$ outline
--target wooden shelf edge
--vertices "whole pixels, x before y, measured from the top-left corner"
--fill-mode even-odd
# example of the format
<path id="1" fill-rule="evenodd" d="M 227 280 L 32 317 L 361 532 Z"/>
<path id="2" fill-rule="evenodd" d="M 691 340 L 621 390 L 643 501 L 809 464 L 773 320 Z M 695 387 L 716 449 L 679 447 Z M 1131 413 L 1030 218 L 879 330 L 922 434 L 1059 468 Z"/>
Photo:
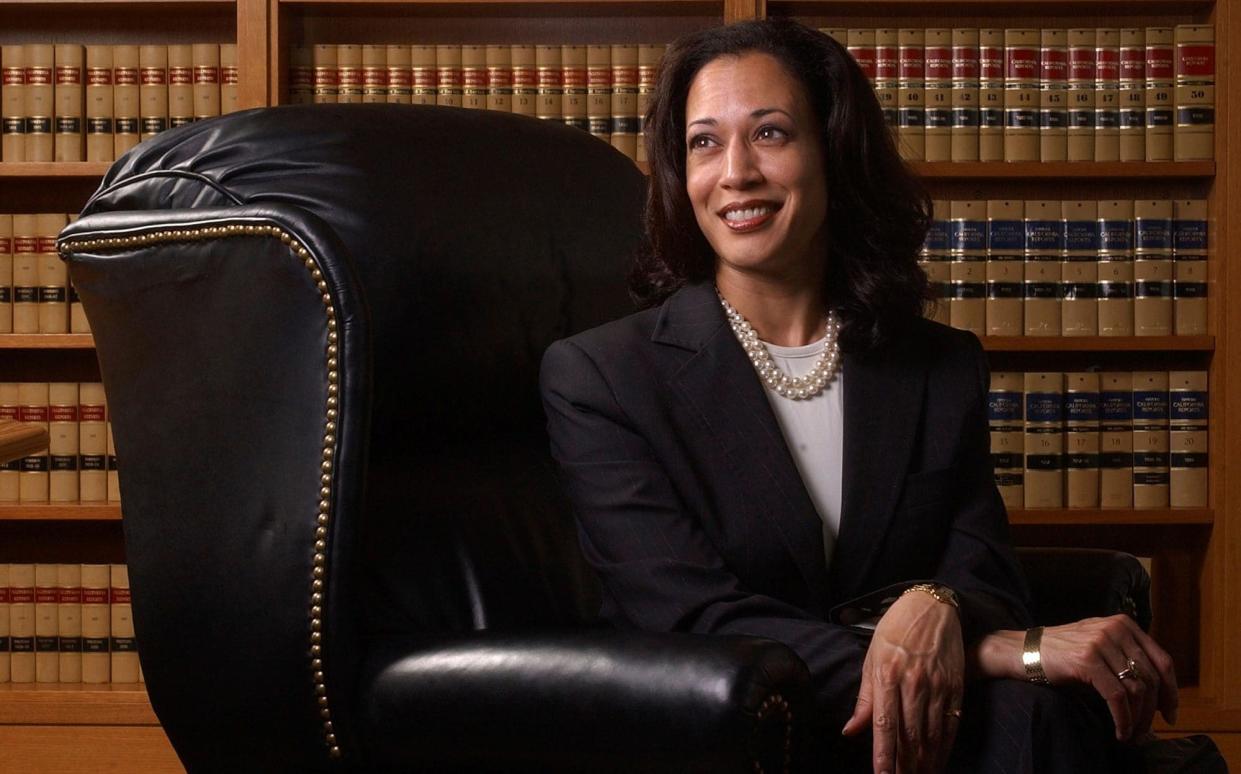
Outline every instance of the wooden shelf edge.
<path id="1" fill-rule="evenodd" d="M 1025 9 L 1034 6 L 1043 7 L 1047 6 L 1077 12 L 1083 9 L 1092 14 L 1098 9 L 1126 9 L 1131 7 L 1146 8 L 1199 10 L 1210 7 L 1212 0 L 1090 0 L 1086 3 L 1079 0 L 920 0 L 919 0 L 771 0 L 769 6 L 798 8 L 829 4 L 838 9 L 842 6 L 894 6 L 931 9 L 941 6 L 985 6 L 988 14 L 1001 13 L 1010 8 Z"/>
<path id="2" fill-rule="evenodd" d="M 1124 525 L 1128 524 L 1159 525 L 1212 525 L 1214 521 L 1214 510 L 1207 508 L 1116 509 L 1086 508 L 1077 509 L 1073 508 L 1050 509 L 1009 509 L 1008 514 L 1010 523 L 1016 525 Z"/>
<path id="3" fill-rule="evenodd" d="M 74 684 L 0 683 L 0 725 L 134 725 L 155 726 L 159 725 L 144 687 L 140 684 L 116 684 L 94 685 Z"/>
<path id="4" fill-rule="evenodd" d="M 666 5 L 670 0 L 424 0 L 423 5 L 511 5 L 524 6 L 535 5 L 594 4 L 598 3 L 609 4 L 640 5 Z M 301 6 L 380 6 L 408 5 L 410 0 L 278 0 L 280 7 Z M 714 6 L 721 6 L 724 0 L 671 0 L 677 3 L 693 5 Z"/>
<path id="5" fill-rule="evenodd" d="M 115 503 L 0 503 L 0 522 L 9 521 L 119 521 L 121 517 L 121 504 Z"/>
<path id="6" fill-rule="evenodd" d="M 1060 336 L 984 336 L 980 338 L 985 350 L 993 352 L 1060 352 L 1131 351 L 1135 352 L 1152 351 L 1215 351 L 1215 336 L 1086 336 L 1080 337 Z"/>
<path id="7" fill-rule="evenodd" d="M 103 177 L 111 166 L 113 162 L 0 162 L 0 178 L 67 179 L 93 180 Z"/>
<path id="8" fill-rule="evenodd" d="M 1173 726 L 1164 721 L 1160 715 L 1156 715 L 1153 731 L 1181 736 L 1193 733 L 1212 732 L 1241 732 L 1241 705 L 1226 706 L 1215 700 L 1203 697 L 1198 686 L 1183 687 L 1179 692 L 1178 723 Z"/>
<path id="9" fill-rule="evenodd" d="M 0 334 L 0 349 L 93 349 L 95 345 L 92 334 Z"/>
<path id="10" fill-rule="evenodd" d="M 910 162 L 913 169 L 921 178 L 933 180 L 978 179 L 1098 179 L 1209 178 L 1217 174 L 1215 161 L 1173 162 L 916 162 Z"/>

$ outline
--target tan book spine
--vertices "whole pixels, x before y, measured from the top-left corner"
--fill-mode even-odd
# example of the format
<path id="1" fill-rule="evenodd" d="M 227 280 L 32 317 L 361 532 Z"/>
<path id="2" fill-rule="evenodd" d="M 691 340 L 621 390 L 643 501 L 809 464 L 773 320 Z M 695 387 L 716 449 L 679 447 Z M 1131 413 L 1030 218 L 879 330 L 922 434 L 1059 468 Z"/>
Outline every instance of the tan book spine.
<path id="1" fill-rule="evenodd" d="M 68 281 L 69 327 L 70 333 L 90 333 L 91 331 L 83 304 L 75 286 L 70 277 Z M 80 217 L 76 214 L 69 214 L 67 218 L 70 224 L 74 222 Z"/>
<path id="2" fill-rule="evenodd" d="M 35 603 L 34 607 L 35 625 L 35 662 L 37 683 L 59 683 L 59 628 L 57 582 L 57 565 L 41 563 L 35 565 Z"/>
<path id="3" fill-rule="evenodd" d="M 216 44 L 193 44 L 192 49 L 193 75 L 193 114 L 196 121 L 221 115 L 220 66 L 220 46 Z"/>
<path id="4" fill-rule="evenodd" d="M 13 329 L 13 225 L 12 216 L 8 214 L 0 214 L 0 333 L 11 333 Z"/>
<path id="5" fill-rule="evenodd" d="M 58 648 L 59 659 L 58 670 L 60 683 L 82 683 L 82 603 L 81 566 L 77 564 L 56 564 L 57 576 Z"/>
<path id="6" fill-rule="evenodd" d="M 1122 28 L 1120 32 L 1119 58 L 1120 66 L 1119 91 L 1120 115 L 1119 140 L 1120 161 L 1142 161 L 1146 159 L 1145 140 L 1146 91 L 1145 86 L 1145 32 L 1143 28 Z"/>
<path id="7" fill-rule="evenodd" d="M 979 161 L 979 80 L 980 76 L 979 57 L 979 31 L 975 28 L 956 28 L 951 31 L 951 92 L 950 97 L 951 117 L 950 140 L 950 161 Z"/>
<path id="8" fill-rule="evenodd" d="M 1215 90 L 1215 56 L 1214 27 L 1210 25 L 1177 25 L 1175 30 L 1176 52 L 1176 123 L 1174 131 L 1174 157 L 1175 161 L 1208 160 L 1214 158 Z"/>
<path id="9" fill-rule="evenodd" d="M 1061 219 L 1061 206 L 1060 201 L 1032 200 L 1024 202 L 1025 244 L 1024 281 L 1024 333 L 1028 336 L 1059 336 L 1061 332 L 1061 302 L 1060 298 L 1061 266 L 1064 248 L 1064 231 Z"/>
<path id="10" fill-rule="evenodd" d="M 26 142 L 25 137 L 27 125 L 25 99 L 25 48 L 21 45 L 2 45 L 0 49 L 0 119 L 2 123 L 0 130 L 0 162 L 20 162 L 26 160 Z"/>
<path id="11" fill-rule="evenodd" d="M 1145 31 L 1145 62 L 1146 88 L 1145 105 L 1146 115 L 1145 126 L 1146 138 L 1146 161 L 1168 161 L 1173 159 L 1173 136 L 1176 119 L 1175 88 L 1176 80 L 1174 28 L 1168 27 L 1148 27 Z"/>
<path id="12" fill-rule="evenodd" d="M 341 104 L 358 104 L 362 102 L 363 93 L 362 46 L 357 44 L 339 44 L 337 48 L 337 73 L 338 85 L 337 102 Z"/>
<path id="13" fill-rule="evenodd" d="M 876 79 L 876 48 L 875 30 L 871 28 L 849 28 L 846 33 L 846 47 L 848 52 L 873 86 Z"/>
<path id="14" fill-rule="evenodd" d="M 927 277 L 934 296 L 925 311 L 928 317 L 944 324 L 950 324 L 952 295 L 951 276 L 951 203 L 947 200 L 934 200 L 932 204 L 932 221 L 920 250 L 919 263 Z"/>
<path id="15" fill-rule="evenodd" d="M 412 104 L 411 58 L 409 45 L 389 45 L 386 52 L 387 84 L 387 102 L 394 104 Z"/>
<path id="16" fill-rule="evenodd" d="M 462 47 L 458 45 L 436 45 L 435 50 L 436 60 L 436 105 L 442 106 L 463 107 L 462 78 Z"/>
<path id="17" fill-rule="evenodd" d="M 411 98 L 412 104 L 421 105 L 437 105 L 438 84 L 438 75 L 436 67 L 437 50 L 435 45 L 412 45 L 411 50 Z"/>
<path id="18" fill-rule="evenodd" d="M 67 333 L 69 329 L 68 278 L 67 265 L 59 256 L 56 249 L 56 237 L 67 224 L 67 217 L 63 214 L 40 214 L 35 216 L 36 244 L 38 265 L 37 270 L 39 289 L 38 312 L 39 333 Z"/>
<path id="19" fill-rule="evenodd" d="M 1064 461 L 1063 374 L 1056 372 L 1029 372 L 1024 375 L 1025 401 L 1025 447 L 1024 502 L 1026 508 L 1059 508 L 1064 506 L 1063 477 Z"/>
<path id="20" fill-rule="evenodd" d="M 1133 503 L 1133 374 L 1128 372 L 1105 372 L 1100 375 L 1100 505 L 1104 508 L 1130 508 Z"/>
<path id="21" fill-rule="evenodd" d="M 10 504 L 19 502 L 21 459 L 17 459 L 6 462 L 0 462 L 0 503 L 6 503 Z M 13 382 L 0 382 L 0 420 L 18 421 L 20 414 L 19 385 Z"/>
<path id="22" fill-rule="evenodd" d="M 105 564 L 83 564 L 81 568 L 82 600 L 82 682 L 86 684 L 107 684 L 110 680 L 110 658 L 109 649 L 110 627 L 109 595 L 110 567 Z"/>
<path id="23" fill-rule="evenodd" d="M 37 162 L 49 162 L 54 160 L 54 141 L 55 107 L 54 93 L 55 47 L 50 44 L 31 44 L 25 46 L 25 104 L 26 122 L 25 149 L 26 161 Z"/>
<path id="24" fill-rule="evenodd" d="M 847 46 L 847 28 L 818 28 L 818 31 L 823 33 L 831 37 L 843 46 Z"/>
<path id="25" fill-rule="evenodd" d="M 388 45 L 367 44 L 362 46 L 362 102 L 369 104 L 387 103 L 389 94 L 387 55 Z"/>
<path id="26" fill-rule="evenodd" d="M 908 160 L 925 160 L 926 97 L 925 92 L 925 30 L 921 28 L 899 28 L 898 33 L 898 77 L 897 94 L 898 116 L 898 144 L 902 157 Z"/>
<path id="27" fill-rule="evenodd" d="M 1209 429 L 1208 374 L 1204 371 L 1174 371 L 1169 373 L 1169 394 L 1170 506 L 1175 507 L 1207 507 L 1209 500 L 1208 480 L 1209 460 Z"/>
<path id="28" fill-rule="evenodd" d="M 979 30 L 979 103 L 980 107 L 979 126 L 979 161 L 1002 161 L 1005 157 L 1004 129 L 1005 125 L 1005 31 L 1001 29 L 985 28 Z"/>
<path id="29" fill-rule="evenodd" d="M 107 501 L 107 458 L 106 401 L 102 383 L 81 383 L 79 391 L 79 492 L 81 502 L 100 503 Z"/>
<path id="30" fill-rule="evenodd" d="M 469 109 L 487 109 L 487 87 L 486 46 L 477 44 L 467 44 L 462 46 L 462 107 Z"/>
<path id="31" fill-rule="evenodd" d="M 588 129 L 591 134 L 606 142 L 610 141 L 612 109 L 612 90 L 611 47 L 607 45 L 593 45 L 587 47 L 587 107 Z"/>
<path id="32" fill-rule="evenodd" d="M 1100 478 L 1099 469 L 1100 435 L 1099 407 L 1101 383 L 1098 371 L 1065 374 L 1065 424 L 1066 506 L 1072 508 L 1097 508 L 1100 501 Z"/>
<path id="33" fill-rule="evenodd" d="M 39 333 L 39 271 L 38 232 L 35 215 L 16 214 L 12 216 L 13 234 L 12 253 L 13 257 L 12 268 L 13 294 L 12 333 Z"/>
<path id="34" fill-rule="evenodd" d="M 1169 506 L 1169 374 L 1163 371 L 1134 372 L 1133 456 L 1134 508 L 1163 508 Z"/>
<path id="35" fill-rule="evenodd" d="M 979 200 L 953 200 L 950 205 L 951 229 L 950 233 L 952 297 L 950 311 L 950 323 L 953 327 L 972 332 L 980 336 L 986 333 L 986 291 L 987 269 L 986 228 L 986 202 Z"/>
<path id="36" fill-rule="evenodd" d="M 538 94 L 538 77 L 536 52 L 534 45 L 512 45 L 511 50 L 511 60 L 513 84 L 512 112 L 521 115 L 533 116 L 537 114 Z"/>
<path id="37" fill-rule="evenodd" d="M 194 69 L 193 46 L 186 44 L 167 45 L 168 66 L 167 77 L 169 128 L 179 127 L 194 122 Z"/>
<path id="38" fill-rule="evenodd" d="M 334 44 L 314 44 L 312 52 L 312 58 L 314 74 L 313 103 L 318 104 L 337 104 L 339 96 L 340 88 L 338 64 L 338 46 Z"/>
<path id="39" fill-rule="evenodd" d="M 507 113 L 513 111 L 513 74 L 511 48 L 506 45 L 489 45 L 486 49 L 488 92 L 487 105 L 490 110 Z"/>
<path id="40" fill-rule="evenodd" d="M 1036 29 L 1005 29 L 1004 34 L 1005 49 L 1004 134 L 1004 161 L 1039 161 L 1040 48 L 1040 31 Z"/>
<path id="41" fill-rule="evenodd" d="M 632 160 L 637 159 L 637 138 L 639 127 L 639 121 L 637 101 L 638 91 L 638 55 L 637 46 L 632 44 L 613 44 L 611 54 L 611 144 Z"/>
<path id="42" fill-rule="evenodd" d="M 114 143 L 114 154 L 117 158 L 138 143 L 141 131 L 140 105 L 141 96 L 140 53 L 137 45 L 118 45 L 113 47 Z"/>
<path id="43" fill-rule="evenodd" d="M 1119 56 L 1120 30 L 1113 28 L 1098 28 L 1096 32 L 1095 57 L 1096 86 L 1095 97 L 1095 138 L 1094 161 L 1119 161 L 1120 94 L 1119 89 Z"/>
<path id="44" fill-rule="evenodd" d="M 664 44 L 639 44 L 639 61 L 638 108 L 639 125 L 636 156 L 639 163 L 648 161 L 646 145 L 645 125 L 650 99 L 655 87 L 659 67 L 665 48 Z M 873 33 L 872 35 L 872 52 L 873 50 Z"/>
<path id="45" fill-rule="evenodd" d="M 1092 27 L 1067 30 L 1068 64 L 1068 125 L 1066 143 L 1066 157 L 1068 161 L 1091 161 L 1094 157 L 1095 99 L 1095 31 Z"/>
<path id="46" fill-rule="evenodd" d="M 996 336 L 1018 336 L 1024 334 L 1024 276 L 1025 242 L 1024 202 L 1020 200 L 990 200 L 986 202 L 987 230 L 986 238 L 987 254 L 986 334 Z"/>
<path id="47" fill-rule="evenodd" d="M 138 653 L 134 632 L 130 586 L 127 564 L 112 564 L 110 571 L 110 625 L 111 678 L 113 683 L 138 683 Z"/>
<path id="48" fill-rule="evenodd" d="M 537 94 L 536 117 L 546 120 L 562 121 L 563 117 L 563 94 L 561 50 L 559 45 L 536 45 Z M 603 46 L 608 51 L 610 56 L 610 47 Z M 608 102 L 610 118 L 610 97 Z M 588 59 L 591 54 L 588 49 Z"/>
<path id="49" fill-rule="evenodd" d="M 588 57 L 586 45 L 566 44 L 561 48 L 563 96 L 562 110 L 565 124 L 589 132 L 590 124 L 588 117 Z"/>
<path id="50" fill-rule="evenodd" d="M 1208 331 L 1207 321 L 1208 265 L 1208 217 L 1206 200 L 1176 200 L 1174 204 L 1174 330 L 1177 335 L 1205 335 Z"/>
<path id="51" fill-rule="evenodd" d="M 1039 157 L 1041 161 L 1067 161 L 1067 136 L 1069 123 L 1067 31 L 1063 29 L 1042 29 L 1040 34 L 1039 73 Z"/>
<path id="52" fill-rule="evenodd" d="M 11 645 L 9 575 L 9 564 L 0 562 L 0 685 L 11 681 L 10 661 Z"/>
<path id="53" fill-rule="evenodd" d="M 145 45 L 139 47 L 139 64 L 140 80 L 139 109 L 141 125 L 141 139 L 149 139 L 168 128 L 169 118 L 168 47 L 163 45 Z"/>
<path id="54" fill-rule="evenodd" d="M 55 115 L 54 160 L 58 162 L 72 162 L 83 161 L 85 157 L 84 107 L 85 61 L 83 47 L 79 45 L 61 44 L 54 48 L 55 64 L 54 109 Z"/>
<path id="55" fill-rule="evenodd" d="M 1134 316 L 1133 291 L 1134 272 L 1133 253 L 1133 200 L 1106 200 L 1098 202 L 1099 235 L 1098 274 L 1098 313 L 1099 333 L 1103 336 L 1132 336 Z"/>
<path id="56" fill-rule="evenodd" d="M 290 49 L 288 71 L 288 81 L 287 104 L 314 104 L 315 86 L 315 72 L 313 48 L 305 46 L 295 46 Z"/>
<path id="57" fill-rule="evenodd" d="M 990 448 L 997 486 L 1007 509 L 1024 508 L 1024 437 L 1023 404 L 1024 379 L 1020 372 L 991 372 L 988 400 L 988 414 L 990 433 Z"/>
<path id="58" fill-rule="evenodd" d="M 1092 200 L 1070 200 L 1061 203 L 1061 216 L 1064 224 L 1065 240 L 1064 259 L 1061 266 L 1061 336 L 1098 336 L 1098 250 L 1099 238 L 1097 202 Z"/>
<path id="59" fill-rule="evenodd" d="M 239 70 L 236 44 L 221 44 L 219 48 L 220 62 L 219 80 L 220 84 L 220 112 L 224 114 L 235 112 L 240 109 L 239 96 Z"/>
<path id="60" fill-rule="evenodd" d="M 899 133 L 900 113 L 898 100 L 899 84 L 899 34 L 897 28 L 878 28 L 874 30 L 875 50 L 875 93 L 884 116 L 885 124 L 889 127 L 895 142 L 900 143 Z"/>
<path id="61" fill-rule="evenodd" d="M 9 564 L 10 634 L 10 678 L 12 683 L 19 684 L 34 683 L 36 678 L 35 623 L 35 566 L 31 564 Z"/>
<path id="62" fill-rule="evenodd" d="M 1140 336 L 1162 336 L 1173 335 L 1173 202 L 1169 200 L 1137 200 L 1134 204 L 1135 219 L 1134 286 L 1134 334 Z"/>
<path id="63" fill-rule="evenodd" d="M 79 498 L 79 417 L 78 413 L 79 397 L 78 383 L 50 383 L 49 391 L 49 501 L 60 503 L 77 502 Z"/>
<path id="64" fill-rule="evenodd" d="M 114 64 L 112 45 L 92 45 L 85 48 L 85 72 L 86 160 L 90 162 L 111 161 L 115 159 L 113 118 L 114 114 L 113 72 Z"/>
<path id="65" fill-rule="evenodd" d="M 110 418 L 106 427 L 107 453 L 107 498 L 109 503 L 118 503 L 122 502 L 119 484 L 118 466 L 112 424 Z"/>
<path id="66" fill-rule="evenodd" d="M 944 28 L 932 28 L 925 31 L 924 59 L 924 96 L 925 100 L 924 155 L 926 161 L 950 161 L 952 156 L 953 100 L 953 30 Z"/>
<path id="67" fill-rule="evenodd" d="M 36 454 L 22 458 L 19 488 L 19 500 L 24 503 L 47 503 L 49 499 L 49 452 L 45 449 Z M 48 383 L 18 383 L 18 421 L 36 423 L 48 430 L 49 408 Z"/>

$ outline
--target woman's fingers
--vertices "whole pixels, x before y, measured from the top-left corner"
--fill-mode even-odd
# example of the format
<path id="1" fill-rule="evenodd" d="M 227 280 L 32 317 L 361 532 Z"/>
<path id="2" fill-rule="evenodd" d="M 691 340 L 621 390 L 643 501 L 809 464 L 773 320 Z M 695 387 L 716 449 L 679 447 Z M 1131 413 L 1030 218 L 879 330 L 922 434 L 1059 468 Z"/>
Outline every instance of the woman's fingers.
<path id="1" fill-rule="evenodd" d="M 898 768 L 898 734 L 901 724 L 900 681 L 880 679 L 873 693 L 874 700 L 872 721 L 873 737 L 873 773 L 878 774 L 905 774 L 904 770 Z"/>
<path id="2" fill-rule="evenodd" d="M 1097 661 L 1089 673 L 1089 681 L 1092 686 L 1106 702 L 1113 719 L 1118 740 L 1128 739 L 1132 729 L 1132 718 L 1129 695 L 1125 687 L 1110 666 L 1103 661 Z"/>
<path id="3" fill-rule="evenodd" d="M 1133 637 L 1150 664 L 1153 672 L 1159 678 L 1159 687 L 1156 702 L 1158 708 L 1168 722 L 1175 724 L 1179 700 L 1178 688 L 1173 659 L 1158 643 L 1126 616 L 1127 624 Z"/>
<path id="4" fill-rule="evenodd" d="M 920 669 L 916 668 L 900 675 L 900 696 L 902 712 L 901 730 L 898 735 L 899 751 L 903 771 L 916 772 L 928 771 L 927 750 L 927 732 L 929 724 L 928 714 L 941 701 L 928 686 Z"/>
<path id="5" fill-rule="evenodd" d="M 872 690 L 872 682 L 870 676 L 870 660 L 868 656 L 863 665 L 858 696 L 853 713 L 841 731 L 843 736 L 854 736 L 870 727 L 873 715 Z"/>

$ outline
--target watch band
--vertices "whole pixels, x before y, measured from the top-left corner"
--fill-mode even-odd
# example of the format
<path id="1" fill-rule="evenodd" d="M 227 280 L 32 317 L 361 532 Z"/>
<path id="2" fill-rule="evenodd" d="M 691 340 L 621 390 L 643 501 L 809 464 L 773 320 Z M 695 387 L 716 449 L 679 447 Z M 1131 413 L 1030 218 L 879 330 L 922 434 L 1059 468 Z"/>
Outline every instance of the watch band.
<path id="1" fill-rule="evenodd" d="M 950 605 L 959 611 L 960 605 L 955 593 L 953 590 L 947 587 L 931 583 L 918 583 L 909 587 L 902 592 L 901 596 L 914 592 L 923 592 L 929 594 L 939 602 Z"/>
<path id="2" fill-rule="evenodd" d="M 1022 658 L 1027 680 L 1032 683 L 1045 685 L 1049 683 L 1042 665 L 1041 654 L 1041 641 L 1044 627 L 1032 627 L 1026 631 L 1024 640 Z"/>

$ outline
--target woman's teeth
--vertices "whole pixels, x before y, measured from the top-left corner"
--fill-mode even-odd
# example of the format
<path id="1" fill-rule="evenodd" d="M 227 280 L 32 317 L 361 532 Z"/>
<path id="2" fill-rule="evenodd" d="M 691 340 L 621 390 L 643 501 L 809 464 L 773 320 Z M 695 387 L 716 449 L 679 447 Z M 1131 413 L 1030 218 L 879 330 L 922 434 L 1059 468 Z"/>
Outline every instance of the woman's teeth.
<path id="1" fill-rule="evenodd" d="M 738 210 L 734 210 L 726 212 L 724 218 L 729 221 L 744 221 L 749 220 L 770 214 L 773 210 L 771 207 L 761 207 Z"/>

